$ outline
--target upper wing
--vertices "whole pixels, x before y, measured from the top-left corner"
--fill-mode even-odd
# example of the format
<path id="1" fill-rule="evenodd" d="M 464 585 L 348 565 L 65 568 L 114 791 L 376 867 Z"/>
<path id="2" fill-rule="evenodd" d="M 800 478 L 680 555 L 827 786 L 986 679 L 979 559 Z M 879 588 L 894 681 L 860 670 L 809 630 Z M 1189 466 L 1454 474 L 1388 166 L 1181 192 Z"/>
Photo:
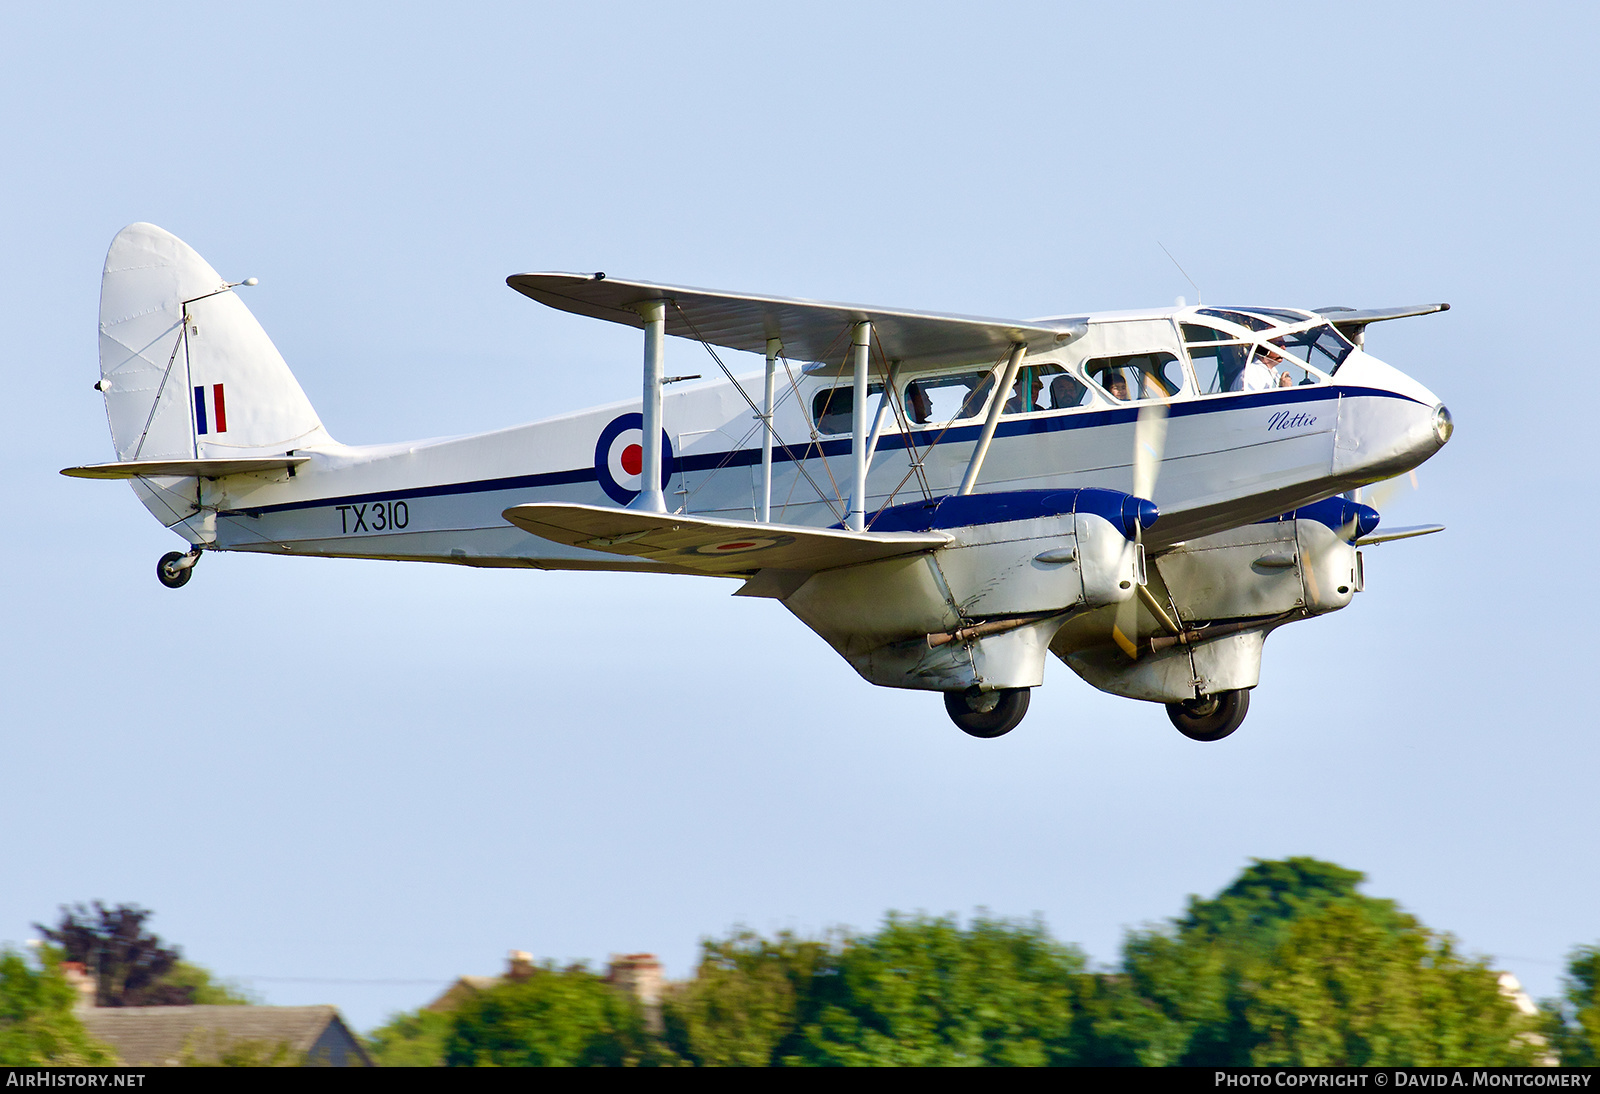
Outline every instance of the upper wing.
<path id="1" fill-rule="evenodd" d="M 502 512 L 505 519 L 530 533 L 562 544 L 655 560 L 710 574 L 733 575 L 764 569 L 814 571 L 931 550 L 952 542 L 945 533 L 863 533 L 791 525 L 722 520 L 563 503 L 539 503 L 515 506 Z"/>
<path id="2" fill-rule="evenodd" d="M 1344 334 L 1350 337 L 1358 337 L 1370 323 L 1447 311 L 1451 306 L 1447 303 L 1360 310 L 1345 307 L 1332 307 L 1316 309 L 1317 314 L 1322 315 Z"/>
<path id="3" fill-rule="evenodd" d="M 633 307 L 651 301 L 668 300 L 665 319 L 667 333 L 734 349 L 764 353 L 770 338 L 780 339 L 789 358 L 807 361 L 823 361 L 831 348 L 843 349 L 848 343 L 840 337 L 853 323 L 869 320 L 886 356 L 916 367 L 997 358 L 1019 341 L 1036 351 L 1052 347 L 1085 331 L 1082 321 L 1065 320 L 1046 323 L 950 315 L 734 293 L 617 279 L 601 274 L 531 273 L 509 276 L 508 286 L 552 308 L 641 328 L 644 323 Z"/>
<path id="4" fill-rule="evenodd" d="M 190 459 L 186 460 L 138 460 L 80 466 L 63 469 L 60 473 L 66 476 L 93 479 L 127 479 L 143 477 L 184 477 L 219 478 L 227 475 L 290 469 L 310 461 L 310 456 L 285 456 L 266 457 Z"/>

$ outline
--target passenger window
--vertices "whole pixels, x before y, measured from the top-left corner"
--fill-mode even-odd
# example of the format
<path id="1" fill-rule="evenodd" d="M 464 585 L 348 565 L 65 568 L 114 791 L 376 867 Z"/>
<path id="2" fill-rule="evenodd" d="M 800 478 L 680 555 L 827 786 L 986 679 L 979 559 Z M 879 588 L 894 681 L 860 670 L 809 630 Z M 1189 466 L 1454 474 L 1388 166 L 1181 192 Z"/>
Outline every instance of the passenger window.
<path id="1" fill-rule="evenodd" d="M 812 413 L 818 432 L 825 434 L 851 433 L 853 429 L 854 386 L 842 385 L 821 390 L 814 395 L 812 402 Z M 869 386 L 869 396 L 879 395 L 883 389 L 881 383 Z"/>
<path id="2" fill-rule="evenodd" d="M 930 377 L 913 380 L 906 385 L 904 396 L 905 410 L 912 425 L 940 425 L 950 421 L 973 417 L 982 412 L 994 385 L 993 372 L 973 372 L 955 375 Z"/>
<path id="3" fill-rule="evenodd" d="M 1084 369 L 1114 400 L 1122 402 L 1169 398 L 1179 393 L 1184 387 L 1183 371 L 1175 355 L 1165 352 L 1152 353 L 1093 359 L 1084 363 Z"/>
<path id="4" fill-rule="evenodd" d="M 1087 405 L 1092 401 L 1088 386 L 1074 375 L 1064 373 L 1050 379 L 1048 389 L 1051 410 L 1069 409 Z"/>
<path id="5" fill-rule="evenodd" d="M 1020 368 L 1004 407 L 1004 413 L 1008 415 L 1032 413 L 1037 411 L 1066 409 L 1083 405 L 1088 399 L 1088 387 L 1059 364 L 1048 363 Z"/>

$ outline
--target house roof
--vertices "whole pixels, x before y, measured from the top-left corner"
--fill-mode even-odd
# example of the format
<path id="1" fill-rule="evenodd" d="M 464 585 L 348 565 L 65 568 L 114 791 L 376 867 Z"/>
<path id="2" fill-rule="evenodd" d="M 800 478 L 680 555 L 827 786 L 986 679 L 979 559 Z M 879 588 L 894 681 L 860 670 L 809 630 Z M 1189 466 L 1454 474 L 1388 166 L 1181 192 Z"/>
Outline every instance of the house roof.
<path id="1" fill-rule="evenodd" d="M 127 1066 L 180 1066 L 186 1054 L 205 1061 L 245 1041 L 260 1044 L 269 1056 L 280 1045 L 287 1046 L 293 1064 L 311 1056 L 336 1065 L 371 1066 L 371 1060 L 341 1019 L 335 1007 L 327 1005 L 290 1007 L 223 1005 L 93 1008 L 80 1016 L 91 1037 L 110 1046 Z"/>

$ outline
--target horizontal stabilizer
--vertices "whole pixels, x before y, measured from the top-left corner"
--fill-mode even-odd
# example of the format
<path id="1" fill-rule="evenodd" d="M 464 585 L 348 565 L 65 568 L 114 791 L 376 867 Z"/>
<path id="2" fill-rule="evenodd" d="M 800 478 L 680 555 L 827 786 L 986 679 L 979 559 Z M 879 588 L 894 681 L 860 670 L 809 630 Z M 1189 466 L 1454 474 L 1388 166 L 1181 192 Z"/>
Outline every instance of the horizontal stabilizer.
<path id="1" fill-rule="evenodd" d="M 724 520 L 573 504 L 523 504 L 503 511 L 504 519 L 534 535 L 567 545 L 648 559 L 710 574 L 741 574 L 763 569 L 816 571 L 931 550 L 948 544 L 952 537 L 940 532 L 910 533 L 862 533 L 802 526 Z"/>
<path id="2" fill-rule="evenodd" d="M 286 456 L 273 457 L 193 459 L 189 460 L 138 460 L 80 466 L 63 469 L 60 473 L 66 476 L 90 479 L 127 479 L 151 477 L 193 477 L 213 479 L 237 474 L 289 470 L 310 460 L 309 456 Z"/>
<path id="3" fill-rule="evenodd" d="M 769 338 L 778 338 L 788 359 L 816 362 L 839 356 L 849 347 L 848 330 L 853 323 L 869 320 L 885 356 L 916 367 L 998 358 L 1019 341 L 1035 351 L 1052 348 L 1087 329 L 1082 321 L 1064 320 L 1046 322 L 992 319 L 733 293 L 617 279 L 602 274 L 534 273 L 509 276 L 507 284 L 530 298 L 560 310 L 642 328 L 637 305 L 666 300 L 665 333 L 733 349 L 765 354 Z"/>
<path id="4" fill-rule="evenodd" d="M 1356 546 L 1366 546 L 1391 541 L 1418 537 L 1443 531 L 1445 526 L 1438 524 L 1425 525 L 1394 528 L 1377 532 L 1360 538 L 1355 541 Z"/>

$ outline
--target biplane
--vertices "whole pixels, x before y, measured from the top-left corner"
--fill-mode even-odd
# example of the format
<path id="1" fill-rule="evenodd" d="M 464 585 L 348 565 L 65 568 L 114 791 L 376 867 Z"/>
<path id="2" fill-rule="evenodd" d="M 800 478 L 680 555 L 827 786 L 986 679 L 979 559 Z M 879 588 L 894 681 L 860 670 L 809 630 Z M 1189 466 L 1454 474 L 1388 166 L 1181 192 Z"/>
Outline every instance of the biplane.
<path id="1" fill-rule="evenodd" d="M 1379 515 L 1356 492 L 1414 469 L 1450 440 L 1453 419 L 1434 393 L 1362 348 L 1370 324 L 1448 309 L 1444 304 L 1383 309 L 1185 306 L 1014 321 L 712 291 L 594 274 L 532 273 L 508 277 L 510 288 L 548 306 L 643 332 L 641 398 L 479 435 L 352 447 L 335 441 L 236 289 L 188 245 L 152 224 L 131 224 L 113 239 L 104 268 L 100 314 L 100 379 L 116 460 L 62 471 L 74 477 L 127 480 L 148 510 L 189 545 L 158 560 L 158 579 L 181 588 L 205 553 L 232 551 L 431 562 L 466 566 L 709 575 L 737 581 L 735 595 L 777 599 L 873 685 L 941 693 L 950 718 L 973 737 L 999 737 L 1019 724 L 1052 654 L 1097 689 L 1164 705 L 1175 727 L 1194 740 L 1220 740 L 1240 726 L 1259 677 L 1264 640 L 1279 627 L 1344 608 L 1363 587 L 1362 546 L 1437 531 L 1437 525 L 1378 531 Z M 666 336 L 700 343 L 721 377 L 666 375 Z M 765 370 L 735 375 L 718 349 L 761 353 Z"/>

